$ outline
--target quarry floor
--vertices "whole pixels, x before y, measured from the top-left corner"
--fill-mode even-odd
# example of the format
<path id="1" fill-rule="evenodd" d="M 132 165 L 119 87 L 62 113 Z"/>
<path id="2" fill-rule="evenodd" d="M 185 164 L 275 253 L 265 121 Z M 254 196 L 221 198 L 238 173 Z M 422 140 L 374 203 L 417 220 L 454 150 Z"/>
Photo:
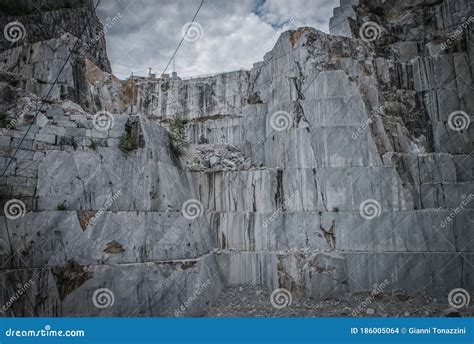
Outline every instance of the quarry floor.
<path id="1" fill-rule="evenodd" d="M 230 287 L 223 290 L 216 305 L 209 310 L 205 317 L 352 317 L 356 316 L 363 317 L 444 317 L 448 316 L 467 317 L 474 317 L 474 305 L 472 300 L 470 305 L 458 310 L 451 308 L 446 298 L 435 298 L 420 294 L 410 296 L 402 292 L 394 293 L 380 293 L 364 307 L 363 303 L 370 296 L 370 292 L 361 292 L 338 298 L 329 298 L 324 301 L 318 301 L 293 295 L 291 305 L 280 309 L 273 307 L 270 301 L 271 291 L 264 286 L 255 286 L 241 285 L 243 286 Z M 357 315 L 352 314 L 355 309 L 361 310 Z"/>

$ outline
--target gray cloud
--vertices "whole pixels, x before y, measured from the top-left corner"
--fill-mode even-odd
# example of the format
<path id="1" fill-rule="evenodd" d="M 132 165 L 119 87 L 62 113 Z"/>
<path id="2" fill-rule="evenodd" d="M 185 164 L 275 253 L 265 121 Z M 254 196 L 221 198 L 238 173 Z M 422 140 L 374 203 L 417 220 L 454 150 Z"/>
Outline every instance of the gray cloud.
<path id="1" fill-rule="evenodd" d="M 333 8 L 338 5 L 339 0 L 243 0 L 237 1 L 215 0 L 206 0 L 196 20 L 202 27 L 202 38 L 194 42 L 184 41 L 176 57 L 176 71 L 183 76 L 189 76 L 221 72 L 251 67 L 253 63 L 263 60 L 264 53 L 270 50 L 281 32 L 301 26 L 311 26 L 328 33 L 328 24 Z M 102 0 L 98 8 L 98 15 L 103 23 L 109 22 L 120 13 L 120 17 L 108 30 L 106 34 L 107 48 L 113 71 L 120 78 L 127 78 L 132 71 L 137 75 L 146 75 L 150 66 L 157 75 L 162 72 L 182 36 L 182 27 L 191 20 L 201 0 Z"/>

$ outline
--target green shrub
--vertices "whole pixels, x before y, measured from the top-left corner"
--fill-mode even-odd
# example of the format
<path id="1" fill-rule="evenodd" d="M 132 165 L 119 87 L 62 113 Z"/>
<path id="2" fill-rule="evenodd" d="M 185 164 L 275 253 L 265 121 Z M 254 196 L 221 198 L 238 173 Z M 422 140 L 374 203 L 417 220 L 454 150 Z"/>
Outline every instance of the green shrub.
<path id="1" fill-rule="evenodd" d="M 138 145 L 136 141 L 133 137 L 130 132 L 127 131 L 121 136 L 119 146 L 122 150 L 127 151 L 132 151 L 138 148 Z"/>
<path id="2" fill-rule="evenodd" d="M 189 143 L 186 136 L 185 121 L 181 117 L 177 117 L 170 120 L 169 126 L 171 151 L 178 157 L 182 156 L 185 152 L 189 146 Z"/>

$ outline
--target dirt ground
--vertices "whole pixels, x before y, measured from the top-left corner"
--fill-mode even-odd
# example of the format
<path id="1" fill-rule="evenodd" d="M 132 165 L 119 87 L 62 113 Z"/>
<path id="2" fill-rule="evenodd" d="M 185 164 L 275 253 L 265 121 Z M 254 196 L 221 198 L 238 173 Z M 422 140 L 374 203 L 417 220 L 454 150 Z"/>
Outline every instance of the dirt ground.
<path id="1" fill-rule="evenodd" d="M 474 311 L 473 300 L 469 305 L 459 309 L 450 308 L 447 298 L 434 298 L 423 294 L 409 295 L 401 291 L 386 293 L 381 293 L 373 297 L 370 292 L 360 292 L 338 298 L 330 298 L 324 301 L 318 301 L 293 295 L 291 304 L 280 309 L 273 306 L 270 300 L 272 291 L 263 286 L 253 286 L 243 285 L 225 289 L 221 294 L 217 304 L 208 311 L 207 317 L 355 317 L 444 317 L 449 316 L 456 317 L 474 317 Z"/>

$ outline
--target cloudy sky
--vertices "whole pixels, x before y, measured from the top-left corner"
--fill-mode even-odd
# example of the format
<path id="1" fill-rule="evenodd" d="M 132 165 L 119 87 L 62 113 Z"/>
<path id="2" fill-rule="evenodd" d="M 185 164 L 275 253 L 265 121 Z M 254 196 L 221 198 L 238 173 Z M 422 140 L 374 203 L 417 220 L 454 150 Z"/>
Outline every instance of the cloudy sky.
<path id="1" fill-rule="evenodd" d="M 339 0 L 205 0 L 203 5 L 195 20 L 196 24 L 190 29 L 175 58 L 176 70 L 180 76 L 192 76 L 233 70 L 251 67 L 253 63 L 262 60 L 264 53 L 270 50 L 281 32 L 301 26 L 311 26 L 328 33 L 328 24 L 334 7 L 338 6 Z M 127 78 L 133 70 L 135 75 L 147 75 L 149 66 L 158 76 L 162 72 L 187 28 L 186 24 L 191 21 L 202 0 L 101 0 L 98 10 L 98 16 L 106 28 L 107 50 L 114 74 L 121 78 Z M 173 68 L 171 64 L 166 72 L 171 72 Z"/>

